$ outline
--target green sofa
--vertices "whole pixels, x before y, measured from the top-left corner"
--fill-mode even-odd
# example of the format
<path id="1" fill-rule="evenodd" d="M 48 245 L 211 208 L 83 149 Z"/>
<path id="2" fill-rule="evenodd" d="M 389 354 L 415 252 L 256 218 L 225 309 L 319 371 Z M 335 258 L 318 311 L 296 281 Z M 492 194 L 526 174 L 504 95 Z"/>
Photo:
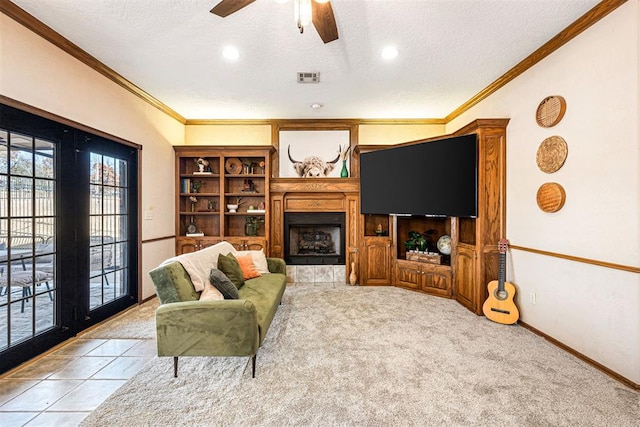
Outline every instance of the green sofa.
<path id="1" fill-rule="evenodd" d="M 255 377 L 256 356 L 258 349 L 262 344 L 280 303 L 286 287 L 286 266 L 284 260 L 275 258 L 267 258 L 267 262 L 269 273 L 264 273 L 259 277 L 247 280 L 238 290 L 239 300 L 232 299 L 199 301 L 200 293 L 196 291 L 189 274 L 180 262 L 174 261 L 166 262 L 149 272 L 161 304 L 156 310 L 156 323 L 158 356 L 174 356 L 174 377 L 177 377 L 178 356 L 252 356 L 252 377 Z"/>

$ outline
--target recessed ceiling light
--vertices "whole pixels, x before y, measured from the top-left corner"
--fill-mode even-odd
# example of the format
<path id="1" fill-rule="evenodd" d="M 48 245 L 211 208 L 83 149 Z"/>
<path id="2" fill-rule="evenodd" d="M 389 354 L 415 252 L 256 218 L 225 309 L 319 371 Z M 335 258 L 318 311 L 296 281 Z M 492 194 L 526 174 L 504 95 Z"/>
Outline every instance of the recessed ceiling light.
<path id="1" fill-rule="evenodd" d="M 381 53 L 381 57 L 384 59 L 389 60 L 394 58 L 398 56 L 399 52 L 397 48 L 394 46 L 388 46 L 383 49 Z"/>
<path id="2" fill-rule="evenodd" d="M 239 57 L 239 52 L 236 48 L 231 46 L 227 46 L 222 50 L 222 54 L 226 59 L 234 61 L 238 59 Z"/>
<path id="3" fill-rule="evenodd" d="M 325 105 L 322 103 L 314 103 L 310 104 L 310 106 L 312 109 L 320 109 Z"/>

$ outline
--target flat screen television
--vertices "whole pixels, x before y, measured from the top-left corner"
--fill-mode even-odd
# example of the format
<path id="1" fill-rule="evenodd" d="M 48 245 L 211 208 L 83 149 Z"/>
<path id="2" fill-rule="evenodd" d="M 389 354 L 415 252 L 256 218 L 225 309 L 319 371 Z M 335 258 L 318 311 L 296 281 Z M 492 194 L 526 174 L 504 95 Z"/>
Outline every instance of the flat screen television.
<path id="1" fill-rule="evenodd" d="M 382 214 L 477 217 L 477 194 L 478 172 L 477 135 L 469 134 L 372 151 L 360 154 L 360 205 L 362 214 Z"/>

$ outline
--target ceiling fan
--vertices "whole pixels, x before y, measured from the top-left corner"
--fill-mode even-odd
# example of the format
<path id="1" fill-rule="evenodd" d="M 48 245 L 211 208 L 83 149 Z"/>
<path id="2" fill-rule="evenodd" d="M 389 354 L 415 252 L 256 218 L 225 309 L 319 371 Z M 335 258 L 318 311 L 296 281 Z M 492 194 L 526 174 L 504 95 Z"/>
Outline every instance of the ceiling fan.
<path id="1" fill-rule="evenodd" d="M 338 31 L 334 15 L 330 1 L 324 0 L 293 0 L 295 18 L 300 32 L 303 33 L 305 26 L 312 22 L 318 33 L 325 44 L 338 39 Z M 223 18 L 238 11 L 256 0 L 221 0 L 210 12 Z"/>

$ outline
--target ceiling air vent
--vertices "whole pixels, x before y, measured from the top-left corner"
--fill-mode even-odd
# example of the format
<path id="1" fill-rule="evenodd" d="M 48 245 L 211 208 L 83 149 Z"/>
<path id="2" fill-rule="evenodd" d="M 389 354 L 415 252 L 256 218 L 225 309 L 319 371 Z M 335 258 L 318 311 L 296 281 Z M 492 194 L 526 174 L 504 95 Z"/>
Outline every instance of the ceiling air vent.
<path id="1" fill-rule="evenodd" d="M 297 75 L 297 79 L 298 83 L 319 83 L 320 73 L 318 72 L 298 72 Z"/>

